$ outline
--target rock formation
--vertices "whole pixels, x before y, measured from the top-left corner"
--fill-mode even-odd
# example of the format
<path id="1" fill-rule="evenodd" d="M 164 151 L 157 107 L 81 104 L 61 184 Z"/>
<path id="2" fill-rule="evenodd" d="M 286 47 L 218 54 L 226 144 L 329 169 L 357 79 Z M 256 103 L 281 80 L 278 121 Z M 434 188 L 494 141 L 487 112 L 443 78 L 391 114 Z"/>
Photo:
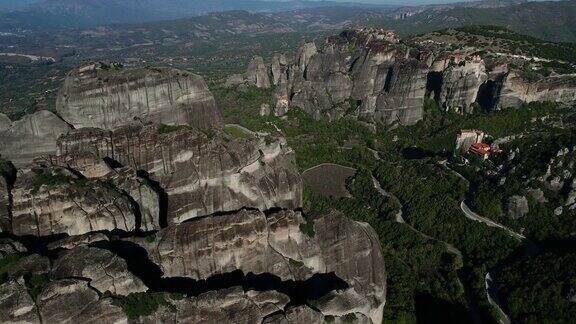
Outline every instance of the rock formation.
<path id="1" fill-rule="evenodd" d="M 313 43 L 305 43 L 292 60 L 281 54 L 275 54 L 271 64 L 272 80 L 276 88 L 273 97 L 276 116 L 283 116 L 292 108 L 300 108 L 314 117 L 335 120 L 347 115 L 364 122 L 390 124 L 413 125 L 423 118 L 424 99 L 428 97 L 437 101 L 438 105 L 449 111 L 468 114 L 477 106 L 490 110 L 499 108 L 518 107 L 523 103 L 538 101 L 549 101 L 565 103 L 576 102 L 576 78 L 572 75 L 552 75 L 531 81 L 521 76 L 524 72 L 505 61 L 492 59 L 489 66 L 477 52 L 465 49 L 455 50 L 444 45 L 431 49 L 410 43 L 400 43 L 391 32 L 370 28 L 345 30 L 340 35 L 327 38 L 323 47 L 319 48 Z"/>
<path id="2" fill-rule="evenodd" d="M 443 80 L 440 97 L 440 105 L 449 110 L 454 110 L 460 113 L 472 113 L 472 105 L 476 100 L 481 86 L 488 78 L 485 69 L 484 63 L 480 58 L 470 60 L 464 60 L 458 64 L 454 64 L 445 69 L 443 73 Z"/>
<path id="3" fill-rule="evenodd" d="M 128 271 L 126 262 L 109 251 L 91 247 L 83 246 L 63 253 L 54 263 L 52 273 L 54 278 L 84 278 L 89 280 L 90 286 L 102 293 L 109 292 L 116 295 L 128 295 L 132 293 L 144 292 L 149 289 L 140 280 Z"/>
<path id="4" fill-rule="evenodd" d="M 501 92 L 497 98 L 497 108 L 519 108 L 523 103 L 527 103 L 539 101 L 563 102 L 567 103 L 572 102 L 576 102 L 576 78 L 570 75 L 558 76 L 551 76 L 534 81 L 530 81 L 513 71 L 504 78 Z"/>
<path id="5" fill-rule="evenodd" d="M 307 43 L 299 51 L 296 60 L 285 68 L 274 60 L 272 70 L 275 75 L 274 80 L 278 87 L 275 94 L 276 115 L 283 115 L 292 107 L 300 108 L 317 118 L 337 119 L 347 114 L 351 114 L 365 121 L 390 124 L 398 123 L 408 125 L 412 125 L 422 118 L 428 67 L 416 57 L 408 55 L 405 47 L 382 36 L 381 31 L 372 29 L 344 31 L 337 37 L 328 38 L 324 48 L 319 51 L 314 43 Z"/>
<path id="6" fill-rule="evenodd" d="M 0 285 L 0 311 L 0 322 L 5 323 L 41 323 L 33 300 L 28 293 L 25 285 L 24 280 L 17 281 L 13 280 Z"/>
<path id="7" fill-rule="evenodd" d="M 352 314 L 358 323 L 381 323 L 386 295 L 386 274 L 380 243 L 373 229 L 334 212 L 314 220 L 302 216 L 302 180 L 294 164 L 293 153 L 284 139 L 253 133 L 239 139 L 224 132 L 219 112 L 203 80 L 190 74 L 167 69 L 124 69 L 117 66 L 93 65 L 71 71 L 58 97 L 58 111 L 76 130 L 50 112 L 41 112 L 14 123 L 0 121 L 2 136 L 22 142 L 0 142 L 2 157 L 17 160 L 17 175 L 9 164 L 0 159 L 0 230 L 15 239 L 1 239 L 0 322 L 159 323 L 288 323 L 344 321 Z M 325 102 L 347 104 L 353 86 L 344 67 L 329 57 L 346 60 L 338 53 L 317 54 L 314 45 L 303 48 L 299 63 L 306 67 L 298 78 L 309 78 L 309 95 L 319 94 L 323 77 L 331 78 L 334 96 Z M 269 86 L 268 72 L 261 59 L 254 60 L 248 78 L 258 86 Z M 286 60 L 278 56 L 274 82 L 289 82 Z M 396 95 L 408 88 L 398 85 Z"/>
<path id="8" fill-rule="evenodd" d="M 4 132 L 6 130 L 11 127 L 12 121 L 4 114 L 0 113 L 0 132 Z"/>
<path id="9" fill-rule="evenodd" d="M 148 68 L 128 69 L 115 65 L 93 64 L 78 68 L 69 73 L 58 96 L 57 103 L 57 110 L 61 117 L 76 128 L 93 127 L 112 130 L 133 120 L 150 121 L 171 125 L 191 125 L 204 129 L 212 129 L 219 126 L 221 121 L 221 116 L 214 99 L 202 77 L 187 72 L 174 69 L 162 68 Z"/>
<path id="10" fill-rule="evenodd" d="M 132 231 L 136 229 L 136 216 L 132 205 L 127 196 L 117 189 L 104 182 L 87 180 L 78 177 L 67 169 L 58 167 L 47 167 L 40 166 L 27 170 L 21 170 L 12 190 L 13 202 L 10 224 L 10 228 L 2 230 L 18 235 L 24 235 L 47 236 L 57 234 L 79 235 L 95 231 L 114 230 Z"/>
<path id="11" fill-rule="evenodd" d="M 64 279 L 54 281 L 48 284 L 39 295 L 37 299 L 37 306 L 42 322 L 49 323 L 106 323 L 127 322 L 126 316 L 120 307 L 112 305 L 112 298 L 100 298 L 97 292 L 90 287 L 86 281 L 75 279 Z"/>
<path id="12" fill-rule="evenodd" d="M 514 196 L 509 197 L 506 203 L 506 212 L 507 216 L 513 219 L 519 219 L 525 216 L 529 211 L 529 207 L 527 198 L 523 196 L 514 195 Z"/>
<path id="13" fill-rule="evenodd" d="M 245 292 L 240 286 L 231 288 L 214 291 L 202 294 L 197 297 L 171 301 L 175 311 L 166 310 L 147 317 L 142 317 L 137 321 L 141 323 L 214 323 L 224 323 L 228 324 L 241 323 L 259 323 L 267 317 L 282 310 L 289 301 L 288 297 L 280 293 L 272 291 L 260 292 L 251 290 Z"/>
<path id="14" fill-rule="evenodd" d="M 149 179 L 159 184 L 167 198 L 167 220 L 169 224 L 179 223 L 192 218 L 204 216 L 219 212 L 236 210 L 245 207 L 250 207 L 266 210 L 277 207 L 288 208 L 297 208 L 301 206 L 301 178 L 295 170 L 290 157 L 291 151 L 283 141 L 274 141 L 267 144 L 264 139 L 255 137 L 244 140 L 231 140 L 217 134 L 210 137 L 202 132 L 188 128 L 165 132 L 159 126 L 144 126 L 136 125 L 121 128 L 111 132 L 97 129 L 80 129 L 60 138 L 58 155 L 60 160 L 68 160 L 70 156 L 92 154 L 100 159 L 108 158 L 134 170 L 144 171 Z"/>
<path id="15" fill-rule="evenodd" d="M 259 88 L 269 89 L 271 85 L 269 73 L 269 69 L 265 64 L 263 58 L 259 56 L 255 56 L 250 62 L 248 66 L 247 72 L 243 74 L 236 74 L 229 77 L 226 82 L 226 86 L 232 87 L 240 85 L 245 84 Z"/>
<path id="16" fill-rule="evenodd" d="M 382 313 L 385 300 L 385 271 L 383 267 L 383 259 L 376 234 L 368 225 L 354 222 L 338 214 L 330 214 L 314 221 L 315 236 L 311 238 L 301 231 L 300 226 L 306 222 L 300 213 L 289 211 L 283 211 L 267 216 L 258 211 L 245 210 L 234 214 L 196 220 L 182 224 L 171 226 L 157 233 L 151 244 L 148 240 L 138 243 L 145 247 L 151 260 L 160 266 L 165 277 L 185 277 L 201 280 L 208 279 L 216 275 L 228 273 L 239 270 L 243 273 L 264 274 L 271 274 L 283 281 L 291 280 L 300 281 L 309 280 L 313 275 L 334 273 L 336 277 L 347 285 L 330 291 L 315 303 L 315 307 L 321 311 L 323 315 L 342 316 L 351 313 L 360 313 L 371 319 L 373 323 L 379 323 L 382 319 Z M 193 260 L 205 260 L 200 263 Z"/>
<path id="17" fill-rule="evenodd" d="M 287 73 L 288 65 L 288 61 L 285 55 L 277 53 L 273 55 L 273 56 L 271 64 L 272 84 L 276 86 L 280 84 L 281 77 Z"/>
<path id="18" fill-rule="evenodd" d="M 12 123 L 8 127 L 4 122 L 4 126 L 0 127 L 0 154 L 4 159 L 9 160 L 17 166 L 21 166 L 31 162 L 35 158 L 43 155 L 54 154 L 56 151 L 56 141 L 59 136 L 67 133 L 70 129 L 69 125 L 51 112 L 47 111 L 40 111 L 30 115 L 28 115 L 19 120 Z"/>

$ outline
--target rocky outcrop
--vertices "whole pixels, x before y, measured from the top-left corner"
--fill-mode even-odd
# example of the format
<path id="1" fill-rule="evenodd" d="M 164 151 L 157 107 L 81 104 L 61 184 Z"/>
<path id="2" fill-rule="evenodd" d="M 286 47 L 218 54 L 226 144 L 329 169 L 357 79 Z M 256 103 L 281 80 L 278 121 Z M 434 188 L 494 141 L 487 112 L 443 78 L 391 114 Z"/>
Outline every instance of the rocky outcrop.
<path id="1" fill-rule="evenodd" d="M 286 75 L 288 68 L 288 61 L 285 55 L 277 53 L 273 55 L 271 66 L 272 82 L 274 86 L 280 85 L 279 84 L 281 79 L 283 75 Z"/>
<path id="2" fill-rule="evenodd" d="M 338 214 L 331 214 L 314 221 L 315 236 L 311 237 L 301 231 L 301 226 L 306 222 L 299 212 L 283 211 L 267 216 L 258 211 L 243 210 L 237 213 L 216 217 L 204 218 L 169 227 L 157 233 L 154 240 L 144 240 L 137 242 L 145 247 L 151 260 L 159 265 L 165 277 L 185 277 L 202 280 L 239 270 L 243 273 L 270 274 L 282 280 L 306 281 L 315 275 L 332 273 L 346 285 L 330 291 L 315 302 L 315 306 L 323 315 L 342 316 L 351 313 L 363 314 L 375 323 L 381 322 L 385 298 L 386 279 L 382 254 L 376 234 L 368 225 L 354 222 Z"/>
<path id="3" fill-rule="evenodd" d="M 282 116 L 292 107 L 300 108 L 317 118 L 335 120 L 347 115 L 358 117 L 362 120 L 376 123 L 412 125 L 422 118 L 428 68 L 426 64 L 408 53 L 405 47 L 381 35 L 381 30 L 363 29 L 344 32 L 337 37 L 328 38 L 324 48 L 320 50 L 312 43 L 306 44 L 300 49 L 296 60 L 284 69 L 277 62 L 272 69 L 279 76 L 274 79 L 278 85 L 274 98 L 276 105 L 276 115 Z"/>
<path id="4" fill-rule="evenodd" d="M 5 323 L 39 323 L 41 322 L 34 302 L 28 293 L 23 279 L 21 280 L 12 280 L 4 284 L 0 285 L 0 322 Z"/>
<path id="5" fill-rule="evenodd" d="M 131 121 L 138 120 L 145 122 L 149 121 L 171 125 L 191 125 L 204 129 L 211 129 L 219 127 L 222 118 L 213 97 L 202 77 L 180 70 L 165 68 L 142 68 L 134 69 L 124 68 L 116 65 L 92 64 L 78 68 L 69 73 L 60 91 L 57 101 L 57 110 L 60 115 L 65 120 L 76 128 L 89 127 L 95 127 L 105 129 L 114 129 Z"/>
<path id="6" fill-rule="evenodd" d="M 552 76 L 535 80 L 528 80 L 516 72 L 512 71 L 504 78 L 502 89 L 497 99 L 497 108 L 519 108 L 523 103 L 538 102 L 542 102 L 546 101 L 567 103 L 576 102 L 576 77 L 573 75 L 568 75 Z"/>
<path id="7" fill-rule="evenodd" d="M 100 298 L 97 292 L 88 286 L 88 282 L 78 279 L 65 279 L 54 281 L 48 284 L 39 295 L 37 299 L 38 312 L 43 323 L 114 323 L 127 322 L 127 318 L 123 311 L 120 307 L 112 305 L 111 298 Z"/>
<path id="8" fill-rule="evenodd" d="M 22 166 L 29 163 L 35 158 L 44 155 L 54 154 L 56 151 L 56 141 L 59 136 L 65 134 L 70 130 L 70 126 L 53 113 L 44 110 L 24 117 L 20 120 L 13 122 L 3 132 L 0 128 L 0 154 L 4 159 L 9 160 L 17 166 Z"/>
<path id="9" fill-rule="evenodd" d="M 109 292 L 116 295 L 127 295 L 133 293 L 144 292 L 148 290 L 141 280 L 128 271 L 126 261 L 120 258 L 109 251 L 97 248 L 83 246 L 63 253 L 54 263 L 52 271 L 53 278 L 85 278 L 89 281 L 90 286 L 102 293 Z"/>
<path id="10" fill-rule="evenodd" d="M 529 211 L 529 207 L 527 198 L 523 196 L 519 196 L 515 195 L 507 199 L 506 206 L 506 212 L 507 216 L 513 219 L 519 219 L 525 216 Z"/>
<path id="11" fill-rule="evenodd" d="M 68 237 L 63 239 L 52 242 L 47 245 L 48 250 L 63 249 L 73 249 L 82 246 L 91 244 L 96 242 L 109 241 L 108 237 L 102 233 L 87 233 L 89 234 Z"/>
<path id="12" fill-rule="evenodd" d="M 153 183 L 157 183 L 161 194 L 167 199 L 166 219 L 168 224 L 176 224 L 186 220 L 219 212 L 231 211 L 246 207 L 256 208 L 263 210 L 279 207 L 293 209 L 301 206 L 301 178 L 292 162 L 291 151 L 283 140 L 266 143 L 265 139 L 254 136 L 248 139 L 231 139 L 220 133 L 209 136 L 202 132 L 188 128 L 175 129 L 169 132 L 158 126 L 136 126 L 125 126 L 112 132 L 95 129 L 81 129 L 59 139 L 59 159 L 68 160 L 67 156 L 88 153 L 103 159 L 108 158 L 123 166 L 142 171 Z"/>
<path id="13" fill-rule="evenodd" d="M 246 77 L 249 83 L 254 84 L 258 88 L 270 88 L 270 82 L 268 73 L 268 69 L 264 62 L 263 58 L 259 56 L 255 56 L 249 64 L 247 73 Z"/>
<path id="14" fill-rule="evenodd" d="M 5 178 L 0 171 L 0 232 L 3 232 L 5 229 L 10 228 L 11 216 L 11 200 L 10 189 L 9 184 L 6 178 Z"/>
<path id="15" fill-rule="evenodd" d="M 244 84 L 257 87 L 258 88 L 268 89 L 271 86 L 269 73 L 269 68 L 265 64 L 263 58 L 259 56 L 255 56 L 250 62 L 248 66 L 247 72 L 243 74 L 236 74 L 231 76 L 227 79 L 226 84 L 229 87 L 239 86 Z"/>
<path id="16" fill-rule="evenodd" d="M 0 113 L 0 132 L 3 132 L 7 130 L 11 126 L 12 122 L 9 117 L 2 113 Z"/>
<path id="17" fill-rule="evenodd" d="M 80 178 L 66 169 L 53 166 L 39 166 L 28 170 L 21 170 L 13 189 L 13 202 L 11 228 L 4 229 L 16 235 L 24 235 L 47 236 L 57 234 L 79 235 L 95 231 L 110 230 L 135 231 L 137 220 L 130 200 L 121 192 L 107 183 Z"/>
<path id="18" fill-rule="evenodd" d="M 174 311 L 162 310 L 151 316 L 143 317 L 134 322 L 143 323 L 215 323 L 231 324 L 238 323 L 260 323 L 263 319 L 272 314 L 283 310 L 289 301 L 288 297 L 280 293 L 272 291 L 260 292 L 251 290 L 246 292 L 240 287 L 235 287 L 231 288 L 218 290 L 199 295 L 201 296 L 178 300 L 172 300 Z"/>
<path id="19" fill-rule="evenodd" d="M 472 113 L 472 105 L 476 100 L 481 87 L 488 79 L 484 63 L 480 58 L 465 60 L 457 64 L 452 64 L 443 71 L 443 79 L 440 96 L 440 103 L 442 107 L 447 110 L 452 110 L 461 113 Z"/>

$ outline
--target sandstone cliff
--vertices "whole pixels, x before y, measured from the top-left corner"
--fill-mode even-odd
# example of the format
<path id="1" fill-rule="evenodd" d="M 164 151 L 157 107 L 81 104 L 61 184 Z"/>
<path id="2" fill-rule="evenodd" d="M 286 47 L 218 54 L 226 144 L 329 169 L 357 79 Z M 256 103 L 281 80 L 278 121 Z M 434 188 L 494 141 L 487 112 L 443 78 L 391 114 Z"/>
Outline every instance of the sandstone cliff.
<path id="1" fill-rule="evenodd" d="M 572 75 L 551 76 L 533 81 L 528 80 L 519 74 L 511 71 L 504 79 L 501 92 L 496 99 L 497 107 L 501 108 L 518 107 L 523 103 L 528 103 L 538 101 L 565 102 L 563 103 L 576 102 L 576 76 Z"/>
<path id="2" fill-rule="evenodd" d="M 263 138 L 255 137 L 244 139 L 233 140 L 222 134 L 207 135 L 194 129 L 184 128 L 164 133 L 161 127 L 133 125 L 110 131 L 86 128 L 75 131 L 59 139 L 58 160 L 63 161 L 71 159 L 78 154 L 91 154 L 99 159 L 110 159 L 122 165 L 141 172 L 153 182 L 157 182 L 167 200 L 167 224 L 179 223 L 192 218 L 204 216 L 219 212 L 236 210 L 245 207 L 257 208 L 263 210 L 280 207 L 285 208 L 297 208 L 301 206 L 301 179 L 291 160 L 291 151 L 283 140 L 267 143 Z"/>
<path id="3" fill-rule="evenodd" d="M 426 92 L 426 77 L 428 66 L 417 57 L 409 55 L 407 48 L 385 37 L 380 31 L 372 29 L 363 29 L 344 32 L 336 37 L 328 38 L 323 49 L 318 50 L 315 44 L 311 43 L 306 44 L 300 49 L 294 62 L 283 69 L 278 58 L 274 60 L 272 70 L 275 75 L 274 81 L 278 85 L 275 96 L 276 115 L 283 115 L 292 107 L 301 108 L 317 118 L 337 119 L 347 114 L 355 116 L 366 121 L 379 123 L 412 125 L 422 118 L 424 97 Z"/>
<path id="4" fill-rule="evenodd" d="M 54 114 L 48 111 L 40 111 L 31 115 L 27 115 L 20 120 L 13 122 L 8 125 L 6 121 L 0 128 L 0 154 L 4 159 L 12 161 L 15 165 L 20 166 L 29 163 L 35 158 L 43 155 L 54 154 L 56 151 L 56 141 L 59 136 L 67 133 L 70 129 L 69 125 Z"/>
<path id="5" fill-rule="evenodd" d="M 268 66 L 267 68 L 262 57 L 256 55 L 250 62 L 248 66 L 247 72 L 243 74 L 236 74 L 231 76 L 227 79 L 226 84 L 228 87 L 232 87 L 242 85 L 248 85 L 266 89 L 271 87 L 271 85 Z"/>
<path id="6" fill-rule="evenodd" d="M 449 46 L 434 43 L 430 50 L 428 45 L 399 42 L 392 33 L 378 29 L 363 28 L 343 31 L 340 35 L 327 38 L 323 47 L 319 48 L 313 43 L 304 44 L 292 60 L 281 54 L 275 54 L 271 64 L 272 80 L 276 88 L 273 97 L 276 116 L 283 116 L 292 108 L 300 108 L 316 118 L 335 120 L 347 116 L 371 123 L 413 125 L 423 118 L 424 98 L 429 97 L 445 110 L 463 114 L 472 112 L 475 106 L 488 110 L 518 106 L 535 101 L 548 101 L 564 103 L 576 102 L 576 75 L 553 75 L 530 81 L 521 75 L 523 69 L 511 63 L 514 58 L 501 59 L 498 52 L 491 56 L 488 65 L 478 52 L 468 48 L 455 50 Z"/>
<path id="7" fill-rule="evenodd" d="M 138 243 L 145 246 L 151 260 L 160 266 L 165 277 L 186 277 L 198 280 L 205 280 L 217 275 L 239 270 L 246 274 L 272 274 L 281 280 L 305 281 L 311 279 L 314 275 L 334 273 L 346 285 L 335 290 L 331 290 L 314 304 L 323 315 L 343 316 L 349 313 L 360 313 L 371 319 L 373 323 L 381 323 L 385 297 L 385 271 L 383 267 L 383 259 L 376 234 L 368 225 L 354 222 L 338 214 L 330 214 L 314 221 L 315 236 L 309 237 L 301 231 L 299 226 L 306 222 L 300 213 L 289 211 L 277 212 L 266 217 L 262 212 L 245 210 L 234 214 L 196 220 L 179 225 L 171 226 L 157 233 L 153 242 L 143 241 Z M 201 263 L 193 260 L 204 260 Z"/>
<path id="8" fill-rule="evenodd" d="M 149 121 L 171 125 L 191 125 L 204 129 L 210 129 L 220 126 L 221 116 L 212 95 L 203 79 L 199 76 L 180 70 L 165 68 L 143 68 L 133 69 L 125 68 L 114 65 L 93 64 L 78 68 L 69 73 L 59 93 L 56 106 L 59 114 L 65 120 L 76 128 L 91 127 L 106 129 L 113 129 L 134 120 Z"/>

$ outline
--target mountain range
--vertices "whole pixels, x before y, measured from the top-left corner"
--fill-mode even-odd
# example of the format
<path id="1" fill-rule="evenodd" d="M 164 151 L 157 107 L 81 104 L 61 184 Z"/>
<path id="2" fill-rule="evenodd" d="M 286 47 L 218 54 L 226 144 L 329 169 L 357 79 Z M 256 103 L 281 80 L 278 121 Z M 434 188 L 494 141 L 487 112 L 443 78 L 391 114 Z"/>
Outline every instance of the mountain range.
<path id="1" fill-rule="evenodd" d="M 20 5 L 13 9 L 9 10 L 10 4 L 5 5 L 4 10 L 0 12 L 0 28 L 4 29 L 15 28 L 35 29 L 52 28 L 74 28 L 98 25 L 136 23 L 175 19 L 217 12 L 236 10 L 243 10 L 253 12 L 272 12 L 331 6 L 348 6 L 377 8 L 391 8 L 390 6 L 326 1 L 304 1 L 300 0 L 288 1 L 232 0 L 191 1 L 183 0 L 46 0 L 42 1 L 28 1 L 26 5 Z"/>

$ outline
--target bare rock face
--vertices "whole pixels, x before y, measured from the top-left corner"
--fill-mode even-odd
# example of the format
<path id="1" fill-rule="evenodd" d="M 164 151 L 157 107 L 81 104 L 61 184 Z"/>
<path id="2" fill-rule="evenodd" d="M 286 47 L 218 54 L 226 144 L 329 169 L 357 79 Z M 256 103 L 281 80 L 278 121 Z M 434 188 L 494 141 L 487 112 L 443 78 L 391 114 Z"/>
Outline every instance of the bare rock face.
<path id="1" fill-rule="evenodd" d="M 8 282 L 0 285 L 0 322 L 5 323 L 40 323 L 40 319 L 34 302 L 28 293 L 27 289 L 23 281 L 12 280 Z"/>
<path id="2" fill-rule="evenodd" d="M 210 129 L 218 127 L 221 122 L 221 116 L 214 99 L 202 77 L 187 72 L 174 69 L 162 68 L 150 68 L 128 69 L 113 65 L 93 64 L 78 68 L 69 73 L 59 94 L 57 101 L 57 110 L 64 120 L 71 124 L 76 128 L 89 127 L 95 127 L 105 129 L 114 129 L 133 120 L 149 121 L 171 125 L 191 125 L 204 129 Z"/>
<path id="3" fill-rule="evenodd" d="M 300 213 L 291 211 L 283 211 L 267 216 L 260 212 L 244 210 L 238 213 L 216 217 L 204 218 L 169 227 L 158 232 L 152 243 L 148 240 L 139 242 L 148 252 L 149 256 L 154 263 L 158 264 L 166 277 L 187 277 L 199 280 L 207 279 L 215 275 L 227 273 L 239 270 L 245 273 L 274 275 L 284 281 L 288 280 L 305 281 L 316 275 L 332 273 L 346 285 L 330 291 L 315 302 L 315 307 L 321 311 L 323 315 L 342 316 L 351 313 L 363 314 L 374 323 L 381 323 L 385 298 L 386 279 L 383 259 L 377 235 L 368 225 L 354 222 L 338 214 L 331 214 L 316 220 L 314 226 L 316 235 L 310 237 L 299 229 L 305 222 Z"/>
<path id="4" fill-rule="evenodd" d="M 271 64 L 272 82 L 275 86 L 279 85 L 281 79 L 283 75 L 286 75 L 288 68 L 288 61 L 285 55 L 277 53 L 273 55 L 273 56 Z"/>
<path id="5" fill-rule="evenodd" d="M 382 92 L 377 97 L 369 97 L 364 100 L 360 109 L 360 116 L 367 121 L 378 122 L 389 124 L 412 125 L 423 119 L 423 108 L 426 89 L 427 71 L 427 67 L 421 62 L 415 59 L 401 59 L 396 62 L 388 71 Z"/>
<path id="6" fill-rule="evenodd" d="M 89 280 L 90 286 L 96 289 L 101 293 L 108 291 L 116 295 L 127 295 L 132 293 L 145 292 L 148 288 L 143 284 L 141 280 L 129 272 L 125 261 L 107 250 L 96 248 L 83 246 L 63 253 L 54 263 L 52 273 L 55 278 L 85 278 Z"/>
<path id="7" fill-rule="evenodd" d="M 7 180 L 0 172 L 0 232 L 3 232 L 5 229 L 10 228 L 11 216 L 11 198 L 10 194 L 9 185 Z"/>
<path id="8" fill-rule="evenodd" d="M 28 170 L 21 170 L 13 189 L 13 206 L 10 232 L 16 235 L 26 235 L 45 236 L 57 234 L 80 235 L 94 231 L 111 230 L 117 229 L 125 231 L 134 231 L 136 226 L 136 218 L 131 203 L 123 193 L 103 182 L 94 181 L 78 178 L 66 169 L 57 167 L 38 167 Z"/>
<path id="9" fill-rule="evenodd" d="M 422 118 L 428 68 L 427 64 L 414 56 L 410 56 L 407 48 L 382 36 L 382 31 L 370 29 L 346 31 L 336 37 L 327 38 L 325 47 L 319 51 L 313 43 L 305 44 L 300 50 L 295 62 L 287 67 L 287 72 L 283 72 L 280 64 L 273 62 L 273 69 L 279 76 L 273 80 L 278 84 L 274 100 L 276 104 L 276 115 L 280 116 L 284 114 L 292 107 L 299 107 L 316 118 L 335 120 L 345 115 L 352 115 L 369 122 L 390 124 L 397 123 L 408 125 L 414 124 Z"/>
<path id="10" fill-rule="evenodd" d="M 171 300 L 174 309 L 170 310 L 166 308 L 161 309 L 152 315 L 138 318 L 130 322 L 136 323 L 221 323 L 225 324 L 246 323 L 259 323 L 268 316 L 272 314 L 283 310 L 290 300 L 286 295 L 273 291 L 266 291 L 262 292 L 251 290 L 245 291 L 240 287 L 234 287 L 230 288 L 217 290 L 202 294 L 197 297 L 193 297 L 179 300 Z"/>
<path id="11" fill-rule="evenodd" d="M 222 290 L 206 293 L 201 295 L 194 300 L 185 300 L 178 305 L 181 310 L 177 314 L 177 322 L 182 323 L 205 323 L 209 322 L 218 323 L 242 323 L 259 322 L 267 316 L 284 308 L 289 301 L 286 296 L 276 292 L 261 292 L 251 291 L 245 292 L 240 288 Z"/>
<path id="12" fill-rule="evenodd" d="M 12 121 L 5 114 L 1 113 L 0 114 L 0 132 L 4 132 L 6 130 L 11 127 Z"/>
<path id="13" fill-rule="evenodd" d="M 37 304 L 42 322 L 47 323 L 114 323 L 127 322 L 126 316 L 120 307 L 112 305 L 111 299 L 107 298 L 100 299 L 98 293 L 89 287 L 86 281 L 74 279 L 64 279 L 51 282 L 41 292 L 37 299 Z"/>
<path id="14" fill-rule="evenodd" d="M 12 161 L 17 166 L 21 166 L 29 163 L 35 158 L 44 155 L 54 154 L 56 151 L 56 141 L 59 136 L 66 133 L 70 130 L 70 126 L 50 111 L 39 111 L 12 123 L 4 130 L 0 129 L 0 154 L 4 159 Z"/>
<path id="15" fill-rule="evenodd" d="M 447 110 L 452 110 L 461 113 L 472 113 L 472 105 L 476 100 L 481 86 L 488 78 L 483 60 L 478 59 L 470 60 L 464 60 L 458 64 L 454 64 L 445 69 L 443 73 L 443 81 L 440 96 L 440 105 Z"/>
<path id="16" fill-rule="evenodd" d="M 576 102 L 576 78 L 572 75 L 551 76 L 537 80 L 527 80 L 515 72 L 511 72 L 504 78 L 502 89 L 497 99 L 497 108 L 518 108 L 524 103 L 548 101 L 566 103 Z"/>
<path id="17" fill-rule="evenodd" d="M 257 56 L 250 61 L 247 72 L 246 77 L 249 83 L 254 84 L 258 88 L 270 88 L 270 81 L 268 73 L 268 69 L 264 63 L 263 57 Z"/>
<path id="18" fill-rule="evenodd" d="M 294 209 L 301 206 L 302 192 L 301 179 L 291 160 L 291 152 L 282 140 L 266 144 L 264 139 L 256 137 L 242 140 L 232 140 L 221 134 L 208 135 L 186 127 L 167 132 L 157 126 L 127 126 L 111 132 L 94 129 L 81 129 L 61 138 L 59 142 L 59 158 L 66 160 L 67 155 L 88 152 L 100 158 L 109 158 L 126 167 L 136 170 L 142 170 L 153 183 L 157 183 L 161 189 L 161 193 L 167 200 L 167 224 L 176 224 L 186 220 L 219 212 L 231 211 L 246 207 L 250 207 L 265 210 L 277 207 Z"/>
<path id="19" fill-rule="evenodd" d="M 68 237 L 48 244 L 47 247 L 50 250 L 61 249 L 65 249 L 69 250 L 78 247 L 91 244 L 96 242 L 107 241 L 109 240 L 107 236 L 102 233 L 87 233 L 89 234 Z"/>
<path id="20" fill-rule="evenodd" d="M 248 68 L 246 73 L 240 74 L 235 74 L 231 76 L 227 79 L 225 83 L 227 87 L 233 87 L 241 85 L 245 85 L 254 86 L 258 88 L 262 88 L 267 89 L 271 87 L 269 72 L 269 68 L 265 64 L 263 58 L 259 56 L 255 56 L 249 63 Z"/>

